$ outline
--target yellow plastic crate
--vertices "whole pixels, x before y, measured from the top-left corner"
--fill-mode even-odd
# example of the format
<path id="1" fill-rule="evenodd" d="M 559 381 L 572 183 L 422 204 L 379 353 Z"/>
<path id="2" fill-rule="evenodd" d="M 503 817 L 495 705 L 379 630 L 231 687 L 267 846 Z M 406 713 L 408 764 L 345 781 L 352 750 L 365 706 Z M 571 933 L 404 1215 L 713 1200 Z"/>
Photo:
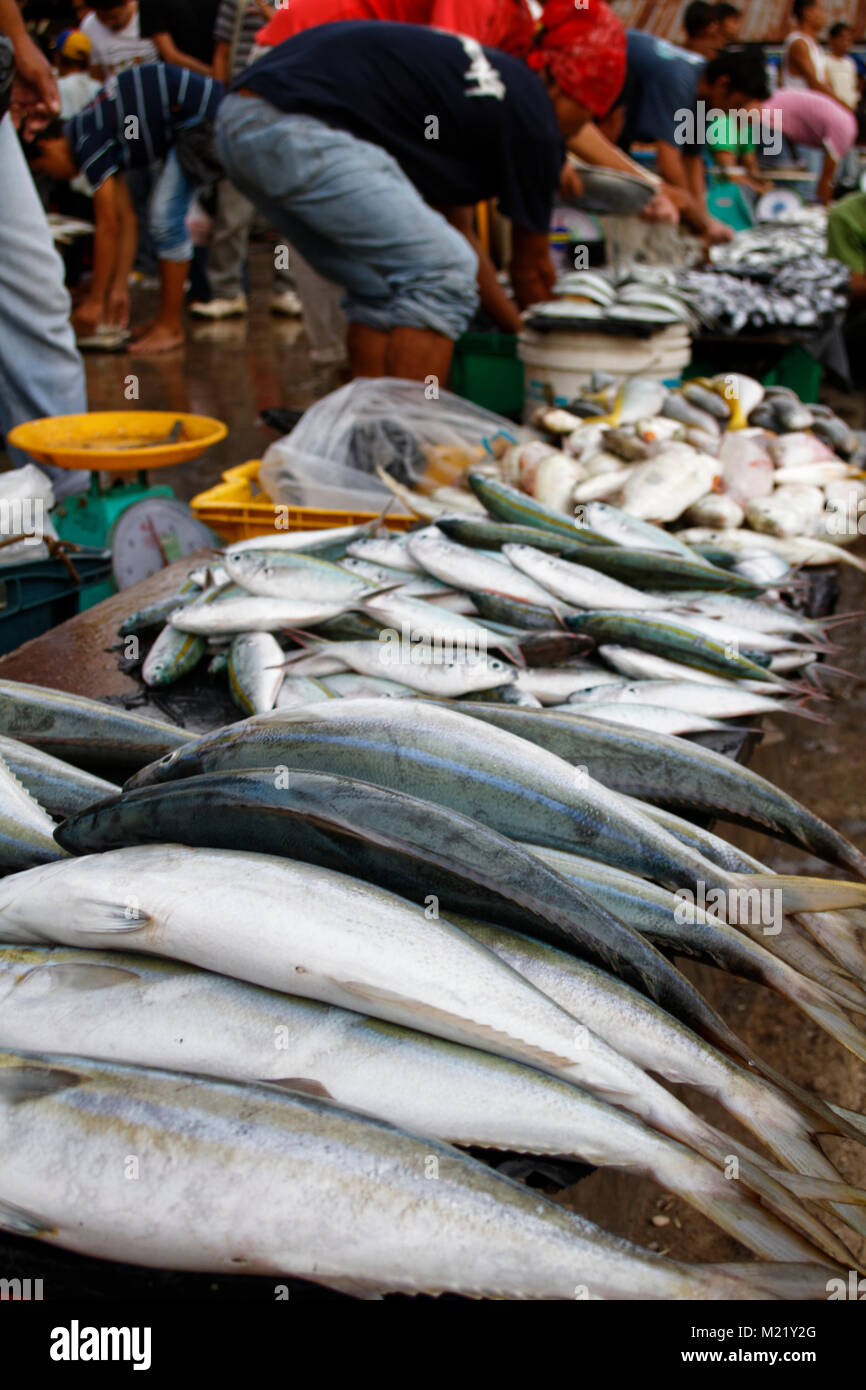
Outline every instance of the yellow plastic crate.
<path id="1" fill-rule="evenodd" d="M 190 505 L 195 516 L 230 543 L 248 538 L 289 531 L 315 530 L 362 524 L 376 519 L 376 512 L 357 512 L 274 505 L 257 487 L 260 460 L 253 460 L 222 473 L 223 481 L 193 498 Z M 397 515 L 389 512 L 382 523 L 391 530 L 406 531 L 419 520 L 415 516 Z"/>

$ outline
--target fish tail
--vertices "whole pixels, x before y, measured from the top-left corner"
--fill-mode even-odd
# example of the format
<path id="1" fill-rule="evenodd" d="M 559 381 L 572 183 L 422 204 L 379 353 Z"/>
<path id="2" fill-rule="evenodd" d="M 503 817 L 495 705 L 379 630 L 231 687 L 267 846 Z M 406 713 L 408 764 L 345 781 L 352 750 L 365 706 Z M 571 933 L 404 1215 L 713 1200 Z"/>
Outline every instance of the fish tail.
<path id="1" fill-rule="evenodd" d="M 855 1111 L 831 1103 L 829 1107 L 839 1119 L 845 1123 L 849 1128 L 853 1128 L 863 1142 L 866 1142 L 866 1117 Z"/>
<path id="2" fill-rule="evenodd" d="M 845 1048 L 862 1061 L 866 1062 L 866 1036 L 851 1022 L 840 1008 L 830 999 L 820 1000 L 808 997 L 804 990 L 798 1001 L 800 1008 L 827 1033 L 841 1043 Z"/>
<path id="3" fill-rule="evenodd" d="M 806 707 L 806 701 L 816 697 L 816 693 L 810 692 L 785 710 L 785 712 L 816 722 L 826 725 L 834 722 L 830 716 L 824 715 Z M 828 698 L 822 691 L 819 698 Z"/>
<path id="4" fill-rule="evenodd" d="M 739 1177 L 771 1210 L 805 1239 L 803 1249 L 814 1259 L 817 1251 L 846 1268 L 850 1268 L 854 1257 L 846 1245 L 826 1226 L 802 1206 L 799 1200 L 768 1171 L 747 1159 L 738 1156 L 732 1150 L 723 1157 L 726 1163 L 733 1157 L 738 1157 Z"/>
<path id="5" fill-rule="evenodd" d="M 762 891 L 781 894 L 781 904 L 784 915 L 791 915 L 801 912 L 814 912 L 831 911 L 842 908 L 866 905 L 866 884 L 852 882 L 848 880 L 835 880 L 804 876 L 766 873 L 742 874 L 731 873 L 730 877 L 733 881 L 730 886 L 743 892 Z M 743 920 L 750 920 L 747 914 Z M 866 871 L 866 858 L 863 866 Z"/>
<path id="6" fill-rule="evenodd" d="M 706 1272 L 711 1271 L 725 1277 L 741 1280 L 781 1300 L 794 1301 L 822 1301 L 828 1299 L 829 1283 L 833 1276 L 826 1265 L 798 1263 L 733 1263 L 705 1265 Z"/>
<path id="7" fill-rule="evenodd" d="M 866 1206 L 866 1190 L 848 1184 L 841 1180 L 834 1180 L 807 1174 L 790 1172 L 780 1169 L 768 1169 L 772 1176 L 796 1196 L 803 1200 L 811 1200 L 833 1204 L 862 1206 Z"/>

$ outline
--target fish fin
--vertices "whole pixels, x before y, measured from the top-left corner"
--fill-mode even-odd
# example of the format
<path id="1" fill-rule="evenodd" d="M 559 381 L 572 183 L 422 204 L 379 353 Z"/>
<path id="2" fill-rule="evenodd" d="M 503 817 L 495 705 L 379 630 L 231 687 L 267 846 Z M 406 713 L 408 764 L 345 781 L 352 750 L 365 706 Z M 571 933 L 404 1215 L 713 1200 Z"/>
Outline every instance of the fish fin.
<path id="1" fill-rule="evenodd" d="M 289 1089 L 318 1098 L 333 1100 L 333 1095 L 319 1082 L 313 1079 L 301 1077 L 290 1077 L 268 1080 L 267 1084 Z M 866 1203 L 866 1192 L 863 1199 Z"/>
<path id="2" fill-rule="evenodd" d="M 843 880 L 836 880 L 794 875 L 756 873 L 731 875 L 736 880 L 738 888 L 781 892 L 784 914 L 814 911 L 829 911 L 866 904 L 866 884 Z"/>
<path id="3" fill-rule="evenodd" d="M 15 1235 L 34 1237 L 57 1234 L 57 1228 L 51 1222 L 29 1209 L 22 1208 L 0 1199 L 0 1229 Z"/>
<path id="4" fill-rule="evenodd" d="M 857 1132 L 862 1140 L 866 1141 L 866 1117 L 857 1112 L 831 1103 L 829 1107 L 845 1124 Z"/>
<path id="5" fill-rule="evenodd" d="M 27 992 L 28 984 L 47 986 L 39 992 L 45 993 L 56 988 L 70 988 L 74 990 L 89 991 L 136 982 L 141 978 L 136 972 L 118 966 L 108 965 L 98 965 L 82 962 L 49 963 L 34 966 L 18 979 L 15 989 Z"/>
<path id="6" fill-rule="evenodd" d="M 703 1269 L 731 1278 L 742 1280 L 780 1299 L 790 1301 L 824 1301 L 828 1295 L 828 1279 L 834 1275 L 827 1265 L 799 1263 L 751 1262 L 747 1263 L 730 1263 L 706 1265 Z"/>
<path id="7" fill-rule="evenodd" d="M 776 1180 L 801 1199 L 866 1206 L 866 1190 L 839 1181 L 777 1169 L 767 1169 Z"/>
<path id="8" fill-rule="evenodd" d="M 86 1079 L 80 1074 L 63 1068 L 22 1058 L 11 1066 L 0 1066 L 0 1096 L 7 1105 L 15 1105 L 44 1098 L 63 1090 L 74 1088 Z"/>
<path id="9" fill-rule="evenodd" d="M 153 920 L 150 914 L 129 903 L 124 904 L 112 899 L 86 899 L 77 906 L 75 921 L 80 929 L 95 935 L 110 933 L 131 933 L 141 930 L 151 924 Z"/>

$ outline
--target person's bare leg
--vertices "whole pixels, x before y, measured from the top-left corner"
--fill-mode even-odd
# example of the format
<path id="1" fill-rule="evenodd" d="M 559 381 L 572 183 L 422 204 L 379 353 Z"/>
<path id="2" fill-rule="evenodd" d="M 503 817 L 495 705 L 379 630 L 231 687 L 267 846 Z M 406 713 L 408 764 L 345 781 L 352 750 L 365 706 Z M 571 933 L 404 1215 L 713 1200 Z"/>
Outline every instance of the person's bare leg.
<path id="1" fill-rule="evenodd" d="M 428 377 L 435 377 L 442 387 L 446 385 L 450 371 L 454 345 L 451 339 L 432 330 L 399 325 L 388 334 L 384 374 L 392 377 L 423 381 Z"/>
<path id="2" fill-rule="evenodd" d="M 136 353 L 160 353 L 170 351 L 183 345 L 185 338 L 182 317 L 189 261 L 182 262 L 161 260 L 159 264 L 161 287 L 160 302 L 157 314 L 149 330 L 142 336 L 134 340 L 132 347 Z"/>
<path id="3" fill-rule="evenodd" d="M 366 377 L 380 378 L 386 375 L 386 356 L 389 340 L 388 334 L 365 324 L 354 322 L 348 325 L 347 340 L 351 378 Z"/>

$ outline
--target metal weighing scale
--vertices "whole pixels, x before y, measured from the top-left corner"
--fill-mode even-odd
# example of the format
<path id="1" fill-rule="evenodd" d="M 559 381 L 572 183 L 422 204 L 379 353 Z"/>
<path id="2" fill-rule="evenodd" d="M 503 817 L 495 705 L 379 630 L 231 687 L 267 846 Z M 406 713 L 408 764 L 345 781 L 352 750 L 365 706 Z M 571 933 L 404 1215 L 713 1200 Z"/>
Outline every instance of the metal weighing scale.
<path id="1" fill-rule="evenodd" d="M 79 545 L 112 550 L 114 581 L 88 590 L 80 606 L 88 608 L 119 589 L 123 590 L 191 551 L 219 542 L 212 532 L 192 516 L 187 505 L 175 499 L 171 486 L 148 484 L 148 471 L 193 460 L 227 435 L 227 427 L 220 421 L 202 416 L 163 411 L 124 411 L 48 418 L 27 423 L 11 430 L 8 442 L 30 454 L 36 461 L 62 468 L 91 471 L 89 490 L 63 500 L 50 514 L 60 539 Z M 101 471 L 121 475 L 105 488 L 100 479 Z"/>

